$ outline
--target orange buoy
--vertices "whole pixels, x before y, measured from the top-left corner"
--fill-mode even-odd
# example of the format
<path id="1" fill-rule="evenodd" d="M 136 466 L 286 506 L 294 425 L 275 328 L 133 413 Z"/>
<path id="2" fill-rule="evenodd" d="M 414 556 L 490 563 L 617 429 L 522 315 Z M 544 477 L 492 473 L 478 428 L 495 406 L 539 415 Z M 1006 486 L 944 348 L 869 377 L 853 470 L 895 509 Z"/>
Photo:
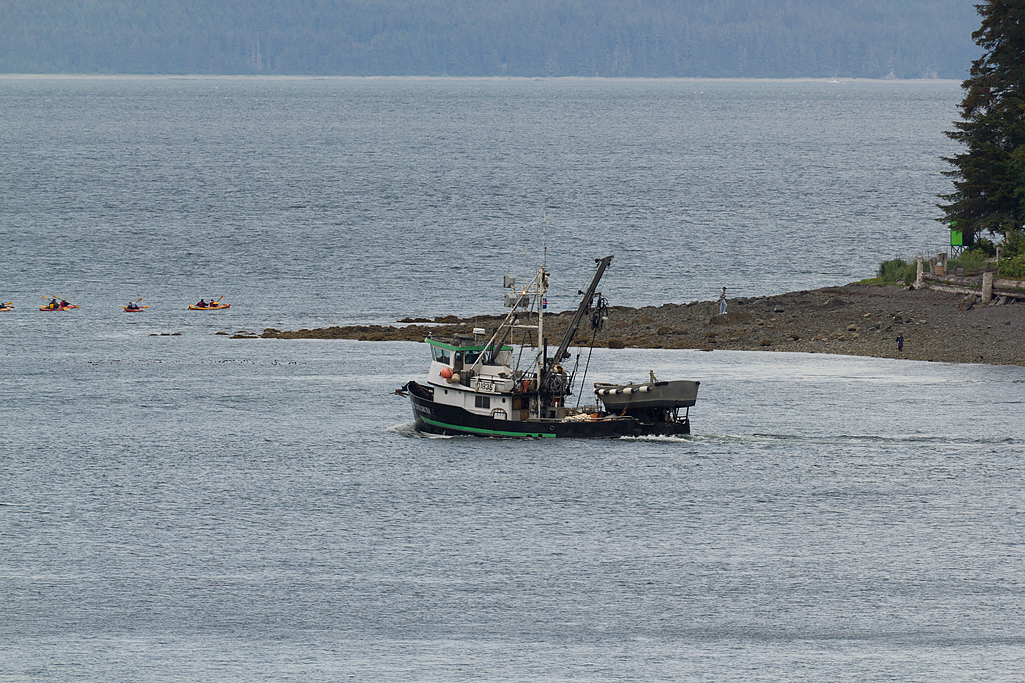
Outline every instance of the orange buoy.
<path id="1" fill-rule="evenodd" d="M 450 379 L 453 374 L 453 370 L 449 367 L 444 367 L 440 372 L 441 377 L 445 379 Z"/>

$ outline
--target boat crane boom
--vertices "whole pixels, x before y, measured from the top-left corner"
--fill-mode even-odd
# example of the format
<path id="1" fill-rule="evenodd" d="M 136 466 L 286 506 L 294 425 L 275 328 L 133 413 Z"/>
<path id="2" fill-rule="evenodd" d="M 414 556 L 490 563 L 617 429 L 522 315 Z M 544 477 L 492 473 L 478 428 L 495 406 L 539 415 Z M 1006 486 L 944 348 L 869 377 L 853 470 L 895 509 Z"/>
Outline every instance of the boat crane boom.
<path id="1" fill-rule="evenodd" d="M 551 360 L 552 365 L 560 363 L 574 336 L 584 315 L 589 309 L 596 289 L 605 271 L 614 256 L 610 255 L 601 259 L 595 259 L 598 265 L 594 276 L 588 288 L 583 297 L 574 317 L 566 331 L 558 350 Z"/>

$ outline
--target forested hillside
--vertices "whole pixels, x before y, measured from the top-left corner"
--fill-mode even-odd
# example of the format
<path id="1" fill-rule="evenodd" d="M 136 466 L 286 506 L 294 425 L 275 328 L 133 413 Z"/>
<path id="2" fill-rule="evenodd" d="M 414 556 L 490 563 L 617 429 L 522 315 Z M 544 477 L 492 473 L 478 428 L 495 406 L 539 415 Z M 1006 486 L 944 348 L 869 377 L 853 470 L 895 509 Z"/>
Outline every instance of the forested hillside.
<path id="1" fill-rule="evenodd" d="M 253 74 L 674 77 L 770 77 L 965 78 L 971 60 L 980 54 L 970 37 L 980 21 L 970 0 L 554 0 L 3 0 L 0 4 L 0 73 Z"/>

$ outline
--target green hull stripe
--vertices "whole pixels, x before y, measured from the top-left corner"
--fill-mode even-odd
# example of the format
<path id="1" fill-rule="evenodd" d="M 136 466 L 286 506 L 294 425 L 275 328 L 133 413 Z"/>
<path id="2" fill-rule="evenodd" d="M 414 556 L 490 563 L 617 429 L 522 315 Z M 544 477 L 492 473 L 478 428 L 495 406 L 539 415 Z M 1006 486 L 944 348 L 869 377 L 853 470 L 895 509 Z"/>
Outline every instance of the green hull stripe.
<path id="1" fill-rule="evenodd" d="M 452 425 L 429 419 L 421 416 L 423 421 L 432 425 L 444 428 L 487 435 L 523 437 L 550 438 L 555 438 L 557 434 L 519 432 L 485 429 Z"/>

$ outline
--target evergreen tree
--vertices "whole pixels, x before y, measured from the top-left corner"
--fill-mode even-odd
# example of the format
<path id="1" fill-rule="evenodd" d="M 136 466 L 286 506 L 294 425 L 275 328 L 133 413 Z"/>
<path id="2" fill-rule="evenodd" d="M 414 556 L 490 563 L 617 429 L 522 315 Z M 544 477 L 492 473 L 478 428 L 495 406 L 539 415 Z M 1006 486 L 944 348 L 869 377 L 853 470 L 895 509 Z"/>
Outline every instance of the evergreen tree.
<path id="1" fill-rule="evenodd" d="M 945 134 L 965 146 L 965 151 L 945 160 L 956 168 L 943 173 L 953 179 L 954 193 L 940 196 L 950 204 L 938 205 L 946 214 L 939 220 L 961 230 L 967 247 L 984 231 L 1002 235 L 1013 229 L 1020 229 L 1025 221 L 1025 0 L 988 0 L 976 8 L 982 17 L 981 26 L 971 37 L 984 51 L 983 56 L 972 62 L 969 78 L 961 84 L 966 93 L 959 107 L 961 120 L 953 122 L 956 129 Z"/>

